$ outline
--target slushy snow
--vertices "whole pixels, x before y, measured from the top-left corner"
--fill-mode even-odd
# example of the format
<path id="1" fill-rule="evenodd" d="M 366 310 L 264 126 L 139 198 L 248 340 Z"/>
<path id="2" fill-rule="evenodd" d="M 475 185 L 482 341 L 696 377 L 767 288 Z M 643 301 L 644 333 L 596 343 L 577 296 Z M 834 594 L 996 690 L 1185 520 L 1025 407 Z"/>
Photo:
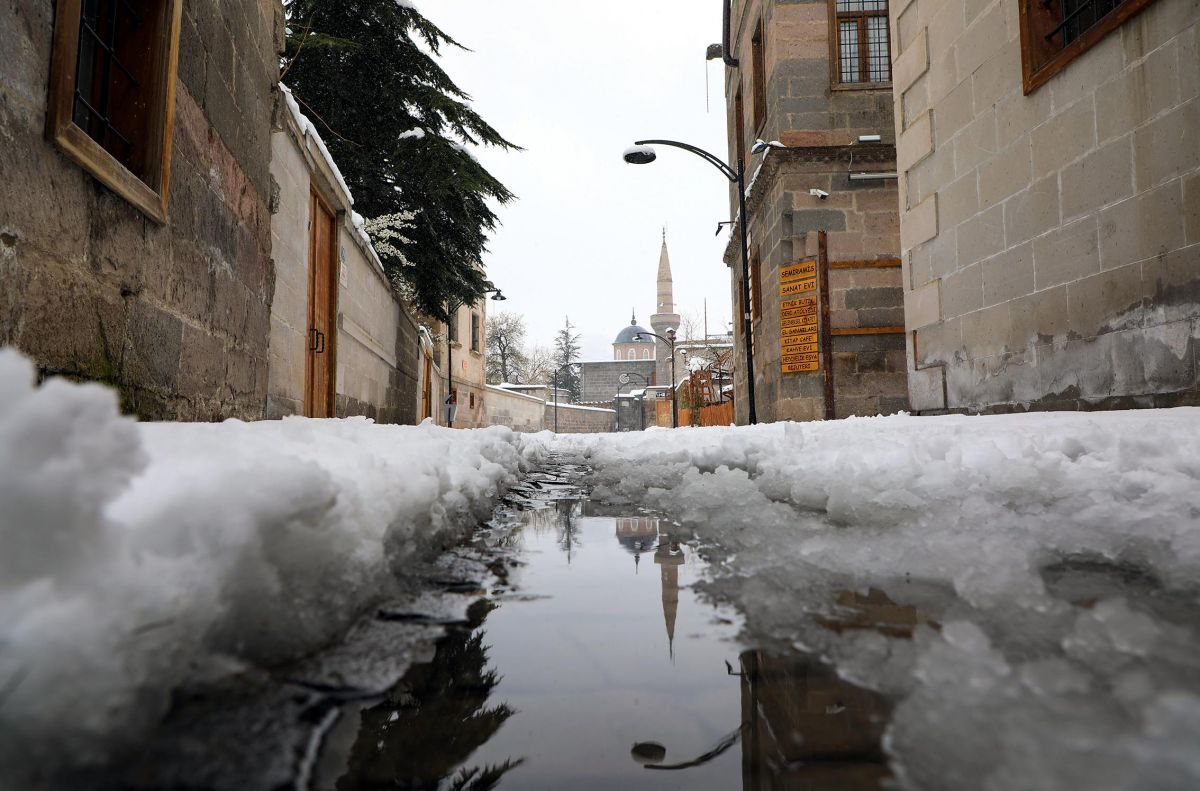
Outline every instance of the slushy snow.
<path id="1" fill-rule="evenodd" d="M 190 682 L 295 658 L 337 639 L 367 607 L 393 591 L 409 560 L 435 552 L 486 518 L 536 449 L 505 428 L 465 432 L 433 427 L 378 426 L 366 419 L 144 425 L 119 415 L 115 395 L 106 388 L 52 379 L 35 388 L 33 367 L 13 351 L 0 350 L 0 694 L 0 778 L 19 764 L 99 759 L 112 747 L 132 743 L 165 712 L 170 691 Z"/>
<path id="2" fill-rule="evenodd" d="M 903 787 L 917 789 L 1200 789 L 1200 408 L 1103 413 L 1049 413 L 988 417 L 885 417 L 830 422 L 556 437 L 551 449 L 593 465 L 593 499 L 655 508 L 679 520 L 706 542 L 714 570 L 706 592 L 741 608 L 755 639 L 780 639 L 827 659 L 848 679 L 898 700 L 885 742 Z"/>

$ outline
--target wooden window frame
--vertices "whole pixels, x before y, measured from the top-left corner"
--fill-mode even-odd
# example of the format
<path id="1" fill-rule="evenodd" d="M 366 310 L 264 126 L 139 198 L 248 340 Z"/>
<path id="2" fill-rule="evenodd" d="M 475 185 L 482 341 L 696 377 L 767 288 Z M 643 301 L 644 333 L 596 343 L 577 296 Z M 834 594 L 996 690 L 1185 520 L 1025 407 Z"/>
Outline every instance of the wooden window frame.
<path id="1" fill-rule="evenodd" d="M 746 154 L 745 137 L 744 129 L 745 127 L 745 120 L 743 90 L 739 79 L 739 83 L 737 92 L 735 96 L 734 109 L 734 115 L 735 151 L 738 162 L 744 163 Z"/>
<path id="2" fill-rule="evenodd" d="M 46 135 L 71 159 L 107 187 L 130 203 L 156 223 L 165 224 L 168 217 L 170 170 L 182 4 L 181 0 L 163 0 L 164 5 L 162 22 L 167 39 L 157 53 L 158 64 L 153 70 L 155 81 L 151 86 L 149 152 L 147 157 L 148 171 L 144 180 L 122 164 L 74 122 L 74 94 L 79 55 L 80 29 L 83 0 L 57 0 L 50 75 Z"/>
<path id="3" fill-rule="evenodd" d="M 892 90 L 892 69 L 894 65 L 891 55 L 891 41 L 893 33 L 890 22 L 890 0 L 886 0 L 885 9 L 880 12 L 850 12 L 840 15 L 837 9 L 837 0 L 828 0 L 829 22 L 829 53 L 831 89 L 837 91 Z M 840 33 L 840 22 L 849 19 L 864 19 L 869 16 L 878 16 L 887 21 L 889 81 L 883 82 L 866 82 L 845 83 L 841 81 Z M 859 45 L 860 59 L 870 58 L 865 26 L 860 26 L 859 37 Z M 864 60 L 860 60 L 860 77 L 861 75 L 861 64 Z"/>
<path id="4" fill-rule="evenodd" d="M 1047 42 L 1045 36 L 1062 21 L 1060 4 L 1053 1 L 1045 5 L 1039 0 L 1017 0 L 1019 4 L 1019 18 L 1021 41 L 1021 54 L 1024 94 L 1028 95 L 1046 83 L 1074 60 L 1093 47 L 1156 0 L 1127 0 L 1089 28 L 1067 46 L 1059 48 Z"/>
<path id="5" fill-rule="evenodd" d="M 470 351 L 477 354 L 481 353 L 482 346 L 480 337 L 482 328 L 482 322 L 480 314 L 473 310 L 470 315 L 471 326 Z"/>
<path id="6" fill-rule="evenodd" d="M 758 246 L 753 246 L 750 255 L 751 293 L 751 315 L 752 321 L 758 322 L 762 317 L 762 269 L 760 252 Z"/>
<path id="7" fill-rule="evenodd" d="M 761 135 L 766 125 L 767 115 L 765 51 L 765 26 L 761 16 L 757 22 L 751 41 L 752 59 L 752 72 L 751 76 L 753 109 L 753 121 L 755 133 Z"/>

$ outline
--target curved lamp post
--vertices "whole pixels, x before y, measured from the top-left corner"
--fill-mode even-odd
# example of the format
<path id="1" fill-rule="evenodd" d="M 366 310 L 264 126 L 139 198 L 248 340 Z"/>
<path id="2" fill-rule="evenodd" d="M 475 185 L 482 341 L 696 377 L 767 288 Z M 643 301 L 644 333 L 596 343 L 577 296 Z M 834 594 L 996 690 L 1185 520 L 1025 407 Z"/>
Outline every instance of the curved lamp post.
<path id="1" fill-rule="evenodd" d="M 675 344 L 676 334 L 674 330 L 667 330 L 667 335 L 666 337 L 647 331 L 640 332 L 634 335 L 634 341 L 639 341 L 645 336 L 657 338 L 669 344 L 671 359 L 671 396 L 672 418 L 672 428 L 678 428 L 676 389 L 675 358 Z"/>
<path id="2" fill-rule="evenodd" d="M 554 410 L 554 432 L 558 434 L 558 421 L 557 417 L 559 400 L 557 382 L 559 372 L 564 369 L 579 364 L 577 363 L 567 363 L 555 369 L 552 379 L 553 384 Z"/>
<path id="3" fill-rule="evenodd" d="M 746 359 L 748 420 L 751 425 L 756 423 L 752 329 L 750 309 L 750 295 L 748 246 L 748 225 L 745 190 L 744 163 L 739 159 L 736 170 L 711 153 L 689 144 L 670 140 L 653 139 L 638 141 L 623 153 L 624 160 L 630 164 L 650 164 L 658 157 L 652 145 L 663 145 L 683 149 L 700 157 L 714 166 L 730 181 L 737 186 L 739 205 L 739 223 L 741 239 L 743 329 Z M 757 142 L 751 150 L 752 156 L 767 149 L 772 144 Z"/>
<path id="4" fill-rule="evenodd" d="M 453 348 L 448 337 L 447 340 L 447 395 L 445 404 L 448 428 L 452 428 L 454 417 L 457 407 L 457 398 L 453 386 Z M 458 321 L 458 311 L 465 303 L 461 301 L 450 302 L 449 319 L 454 322 Z M 507 299 L 498 288 L 484 290 L 483 294 L 494 294 L 490 299 L 494 301 L 503 301 Z"/>
<path id="5" fill-rule="evenodd" d="M 648 377 L 637 372 L 629 371 L 621 374 L 618 380 L 619 384 L 616 394 L 619 399 L 622 388 L 630 383 L 630 378 L 635 376 L 642 380 L 644 387 L 649 387 L 649 382 Z M 639 430 L 644 430 L 645 426 L 644 417 L 644 411 L 640 405 L 638 409 L 639 415 Z M 614 399 L 614 408 L 618 402 Z"/>

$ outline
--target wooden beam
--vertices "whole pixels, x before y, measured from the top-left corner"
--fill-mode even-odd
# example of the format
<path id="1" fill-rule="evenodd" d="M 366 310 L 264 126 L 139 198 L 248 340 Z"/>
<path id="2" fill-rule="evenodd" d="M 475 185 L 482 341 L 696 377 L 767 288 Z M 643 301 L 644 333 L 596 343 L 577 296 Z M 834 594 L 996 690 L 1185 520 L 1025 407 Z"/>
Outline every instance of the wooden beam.
<path id="1" fill-rule="evenodd" d="M 828 263 L 829 268 L 837 270 L 844 269 L 892 268 L 898 268 L 902 266 L 900 258 L 884 258 L 880 259 L 860 259 L 837 261 L 832 261 Z"/>
<path id="2" fill-rule="evenodd" d="M 832 329 L 832 335 L 837 336 L 873 335 L 890 334 L 905 334 L 905 328 L 901 326 L 890 326 L 886 327 L 867 327 L 845 328 L 836 328 Z"/>

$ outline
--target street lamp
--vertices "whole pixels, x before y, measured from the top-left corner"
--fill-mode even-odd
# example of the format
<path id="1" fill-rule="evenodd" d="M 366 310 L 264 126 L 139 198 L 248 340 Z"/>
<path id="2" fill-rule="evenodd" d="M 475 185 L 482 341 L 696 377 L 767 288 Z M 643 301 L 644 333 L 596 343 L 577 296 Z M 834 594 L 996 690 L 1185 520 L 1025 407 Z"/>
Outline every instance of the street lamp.
<path id="1" fill-rule="evenodd" d="M 669 344 L 671 364 L 671 395 L 672 417 L 672 428 L 678 428 L 676 396 L 675 347 L 676 332 L 672 329 L 668 329 L 666 337 L 647 331 L 643 331 L 635 334 L 633 340 L 636 342 L 642 340 L 643 336 L 650 336 L 661 340 Z"/>
<path id="2" fill-rule="evenodd" d="M 739 206 L 738 218 L 741 238 L 743 330 L 746 359 L 748 418 L 750 424 L 756 424 L 752 327 L 750 309 L 750 294 L 748 244 L 748 225 L 745 190 L 744 163 L 739 158 L 736 170 L 711 153 L 692 145 L 676 141 L 655 139 L 638 141 L 624 152 L 623 159 L 630 164 L 648 164 L 654 162 L 657 156 L 652 145 L 664 145 L 683 149 L 700 157 L 714 166 L 737 187 Z M 751 151 L 752 156 L 776 145 L 757 141 Z"/>
<path id="3" fill-rule="evenodd" d="M 447 418 L 447 427 L 452 428 L 454 417 L 457 407 L 457 395 L 453 388 L 453 347 L 448 336 L 447 341 L 447 395 L 445 403 Z M 457 323 L 458 319 L 457 312 L 466 303 L 460 299 L 449 303 L 449 321 Z M 482 294 L 494 294 L 490 299 L 494 301 L 503 301 L 507 299 L 498 288 L 484 290 Z"/>
<path id="4" fill-rule="evenodd" d="M 630 378 L 635 376 L 642 380 L 644 387 L 649 387 L 649 382 L 648 377 L 639 373 L 633 371 L 622 373 L 618 378 L 619 383 L 616 395 L 618 399 L 621 394 L 621 389 L 630 383 Z M 638 411 L 640 416 L 639 421 L 639 430 L 644 430 L 645 426 L 644 419 L 644 411 L 639 403 Z M 614 407 L 618 406 L 616 398 L 614 401 Z"/>
<path id="5" fill-rule="evenodd" d="M 554 406 L 554 432 L 558 434 L 558 421 L 557 417 L 558 409 L 558 390 L 557 383 L 559 371 L 577 364 L 569 362 L 555 369 L 552 379 Z"/>

